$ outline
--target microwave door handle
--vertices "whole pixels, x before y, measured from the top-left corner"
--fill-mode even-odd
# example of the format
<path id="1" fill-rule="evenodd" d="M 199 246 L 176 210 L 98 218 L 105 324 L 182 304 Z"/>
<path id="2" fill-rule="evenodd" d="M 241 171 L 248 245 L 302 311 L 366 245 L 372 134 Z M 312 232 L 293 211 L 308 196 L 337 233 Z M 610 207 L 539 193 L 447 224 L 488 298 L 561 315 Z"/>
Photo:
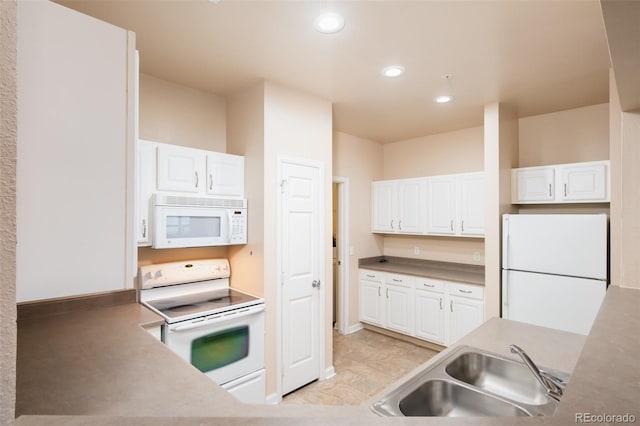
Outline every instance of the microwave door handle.
<path id="1" fill-rule="evenodd" d="M 195 323 L 191 322 L 186 324 L 176 326 L 175 328 L 170 328 L 170 331 L 175 332 L 179 332 L 186 331 L 197 328 L 225 322 L 249 316 L 264 311 L 264 306 L 255 306 L 247 308 L 228 312 L 223 314 L 219 317 L 210 319 L 204 319 Z"/>
<path id="2" fill-rule="evenodd" d="M 230 244 L 232 240 L 232 217 L 232 213 L 231 209 L 227 209 L 228 223 L 227 230 L 228 228 L 227 242 Z"/>

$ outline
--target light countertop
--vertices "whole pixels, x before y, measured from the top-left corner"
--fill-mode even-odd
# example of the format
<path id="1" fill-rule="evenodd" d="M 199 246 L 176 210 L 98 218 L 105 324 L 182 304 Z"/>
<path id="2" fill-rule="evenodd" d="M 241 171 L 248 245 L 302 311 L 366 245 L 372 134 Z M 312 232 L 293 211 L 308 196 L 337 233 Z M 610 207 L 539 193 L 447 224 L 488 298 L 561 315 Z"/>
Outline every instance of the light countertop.
<path id="1" fill-rule="evenodd" d="M 206 424 L 245 425 L 264 424 L 268 425 L 409 424 L 492 425 L 545 424 L 558 425 L 575 424 L 575 413 L 618 414 L 632 413 L 640 422 L 640 370 L 637 363 L 640 358 L 640 291 L 610 287 L 591 334 L 587 337 L 500 319 L 491 319 L 457 343 L 513 357 L 508 348 L 509 344 L 516 343 L 525 349 L 535 362 L 550 368 L 573 373 L 555 416 L 528 418 L 497 417 L 448 419 L 440 418 L 382 418 L 370 413 L 369 404 L 354 407 L 289 405 L 261 406 L 242 404 L 168 349 L 143 329 L 140 325 L 157 323 L 160 319 L 141 305 L 130 304 L 23 321 L 18 326 L 17 395 L 17 425 L 135 424 L 146 425 L 199 425 Z M 424 369 L 444 355 L 446 351 L 415 370 Z"/>
<path id="2" fill-rule="evenodd" d="M 380 256 L 376 257 L 359 259 L 359 268 L 385 272 L 402 274 L 435 279 L 465 283 L 484 286 L 485 280 L 485 270 L 484 265 L 475 265 L 455 263 L 387 256 Z"/>

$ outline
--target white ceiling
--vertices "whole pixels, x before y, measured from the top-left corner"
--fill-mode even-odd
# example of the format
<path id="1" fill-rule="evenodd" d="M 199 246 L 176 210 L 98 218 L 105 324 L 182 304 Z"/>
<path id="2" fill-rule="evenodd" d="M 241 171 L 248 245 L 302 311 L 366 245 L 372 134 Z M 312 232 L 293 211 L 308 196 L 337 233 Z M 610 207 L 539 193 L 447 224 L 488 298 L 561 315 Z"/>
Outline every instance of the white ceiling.
<path id="1" fill-rule="evenodd" d="M 529 0 L 519 1 L 341 1 L 335 2 L 222 0 L 218 5 L 205 0 L 155 1 L 85 1 L 59 1 L 64 5 L 136 32 L 142 73 L 223 96 L 260 79 L 266 79 L 331 100 L 334 106 L 334 129 L 380 142 L 390 142 L 483 124 L 483 105 L 497 100 L 513 105 L 521 117 L 607 102 L 609 57 L 599 0 L 556 1 Z M 334 11 L 344 15 L 346 27 L 338 34 L 322 34 L 311 28 L 315 17 L 325 11 Z M 445 73 L 454 74 L 449 86 L 456 100 L 449 104 L 435 104 L 432 99 L 448 85 L 441 77 Z M 404 76 L 393 79 L 382 77 L 379 70 L 390 64 L 402 64 L 407 70 Z"/>

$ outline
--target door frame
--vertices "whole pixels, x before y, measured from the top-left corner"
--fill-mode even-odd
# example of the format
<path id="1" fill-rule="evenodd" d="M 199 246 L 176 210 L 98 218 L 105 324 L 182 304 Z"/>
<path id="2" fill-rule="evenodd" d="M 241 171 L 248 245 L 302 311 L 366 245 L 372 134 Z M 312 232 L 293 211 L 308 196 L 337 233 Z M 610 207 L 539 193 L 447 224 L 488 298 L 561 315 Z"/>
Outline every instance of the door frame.
<path id="1" fill-rule="evenodd" d="M 282 165 L 286 163 L 297 165 L 317 168 L 320 187 L 318 204 L 320 212 L 319 216 L 320 220 L 319 227 L 321 238 L 319 254 L 321 267 L 319 271 L 319 279 L 323 286 L 324 291 L 319 291 L 318 310 L 318 321 L 319 325 L 318 348 L 319 352 L 318 363 L 318 379 L 323 380 L 332 375 L 325 370 L 325 304 L 327 287 L 325 274 L 326 266 L 326 256 L 327 244 L 321 244 L 325 234 L 325 204 L 324 163 L 319 161 L 297 158 L 278 154 L 277 163 L 277 178 L 275 187 L 276 195 L 276 273 L 275 281 L 276 285 L 276 388 L 278 401 L 282 401 L 283 369 L 283 326 L 282 304 L 283 291 L 282 278 L 283 274 L 282 261 L 282 204 L 283 200 L 281 188 L 282 179 Z"/>
<path id="2" fill-rule="evenodd" d="M 349 300 L 350 278 L 350 265 L 349 261 L 350 257 L 350 248 L 349 233 L 350 225 L 349 221 L 350 213 L 350 207 L 349 203 L 350 197 L 350 185 L 349 178 L 337 176 L 334 176 L 332 181 L 338 185 L 338 233 L 337 237 L 338 243 L 338 261 L 340 264 L 338 279 L 338 291 L 339 299 L 338 314 L 339 320 L 337 323 L 339 334 L 348 334 L 349 322 Z"/>

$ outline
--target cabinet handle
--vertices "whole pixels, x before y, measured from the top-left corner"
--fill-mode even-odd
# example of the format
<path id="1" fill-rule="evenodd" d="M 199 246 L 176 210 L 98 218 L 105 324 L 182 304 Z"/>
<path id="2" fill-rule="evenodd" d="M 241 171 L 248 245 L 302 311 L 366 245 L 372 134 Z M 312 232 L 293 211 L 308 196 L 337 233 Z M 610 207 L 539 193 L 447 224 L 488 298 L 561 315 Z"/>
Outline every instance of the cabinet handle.
<path id="1" fill-rule="evenodd" d="M 450 300 L 450 311 L 453 312 L 453 300 Z"/>
<path id="2" fill-rule="evenodd" d="M 387 290 L 389 290 L 387 287 L 386 292 L 386 297 L 388 300 L 389 296 L 389 291 Z"/>
<path id="3" fill-rule="evenodd" d="M 370 278 L 374 278 L 376 276 L 374 275 L 366 274 L 366 276 Z"/>
<path id="4" fill-rule="evenodd" d="M 433 284 L 429 284 L 423 283 L 423 286 L 432 288 L 436 286 Z"/>
<path id="5" fill-rule="evenodd" d="M 473 292 L 470 290 L 465 290 L 459 289 L 459 292 L 466 294 L 469 294 Z"/>
<path id="6" fill-rule="evenodd" d="M 443 308 L 442 303 L 442 298 L 439 298 L 439 302 L 440 310 L 444 309 Z"/>
<path id="7" fill-rule="evenodd" d="M 378 294 L 380 298 L 381 295 L 381 288 L 379 285 L 378 290 Z"/>
<path id="8" fill-rule="evenodd" d="M 197 189 L 199 182 L 199 178 L 197 170 L 195 173 L 195 186 Z"/>
<path id="9" fill-rule="evenodd" d="M 391 229 L 393 230 L 394 229 L 393 222 L 394 222 L 392 218 L 391 223 Z"/>
<path id="10" fill-rule="evenodd" d="M 567 185 L 565 182 L 564 187 L 564 196 L 567 197 Z"/>
<path id="11" fill-rule="evenodd" d="M 144 218 L 142 221 L 142 237 L 145 238 L 146 238 L 146 221 Z"/>
<path id="12" fill-rule="evenodd" d="M 396 278 L 392 279 L 394 282 L 403 282 L 403 280 L 399 279 L 394 279 Z"/>
<path id="13" fill-rule="evenodd" d="M 453 226 L 454 222 L 453 219 L 451 219 L 450 224 L 450 230 L 452 231 L 454 230 Z"/>
<path id="14" fill-rule="evenodd" d="M 402 220 L 400 220 L 399 223 L 399 230 L 402 230 L 402 225 L 401 227 L 402 223 Z"/>
<path id="15" fill-rule="evenodd" d="M 548 185 L 549 191 L 549 197 L 552 197 L 552 185 L 550 184 Z"/>
<path id="16" fill-rule="evenodd" d="M 210 182 L 209 189 L 212 190 L 213 182 L 212 174 L 209 174 L 209 180 Z"/>
<path id="17" fill-rule="evenodd" d="M 461 231 L 464 232 L 464 220 L 462 220 L 461 223 Z"/>

